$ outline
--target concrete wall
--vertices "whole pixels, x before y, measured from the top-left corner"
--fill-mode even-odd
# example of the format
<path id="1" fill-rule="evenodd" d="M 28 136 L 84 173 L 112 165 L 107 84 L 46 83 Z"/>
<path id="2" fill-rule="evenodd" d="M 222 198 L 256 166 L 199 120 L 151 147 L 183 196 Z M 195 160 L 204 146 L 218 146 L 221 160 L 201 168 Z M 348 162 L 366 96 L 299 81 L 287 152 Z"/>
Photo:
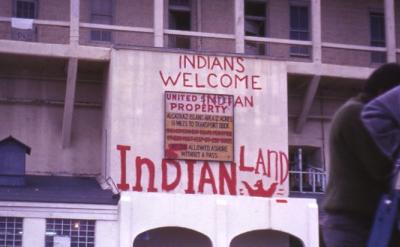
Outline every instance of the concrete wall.
<path id="1" fill-rule="evenodd" d="M 370 42 L 369 11 L 383 10 L 383 0 L 370 0 L 366 1 L 358 0 L 347 1 L 343 0 L 335 1 L 322 0 L 321 4 L 322 28 L 322 42 L 369 46 Z M 200 2 L 199 9 L 197 9 L 197 2 L 194 0 L 193 21 L 193 30 L 200 30 L 204 32 L 234 34 L 234 8 L 233 0 L 221 0 L 217 1 L 205 0 Z M 117 25 L 153 28 L 153 1 L 140 0 L 136 1 L 117 1 L 113 10 L 113 23 Z M 289 39 L 289 7 L 292 2 L 288 1 L 271 0 L 267 2 L 267 33 L 268 37 Z M 375 66 L 370 64 L 370 52 L 357 51 L 329 48 L 323 48 L 323 63 L 363 66 Z M 39 19 L 63 21 L 69 21 L 69 1 L 60 1 L 40 0 L 39 5 Z M 192 49 L 213 52 L 234 52 L 235 45 L 233 40 L 206 38 L 192 38 Z M 138 46 L 153 46 L 153 34 L 113 31 L 113 44 L 118 44 Z M 39 42 L 60 43 L 68 42 L 69 28 L 41 26 L 37 30 Z M 267 44 L 267 56 L 278 59 L 308 61 L 308 58 L 290 58 L 289 53 L 289 45 L 275 44 Z M 81 0 L 81 22 L 90 22 L 90 0 Z M 87 44 L 111 46 L 105 42 L 95 43 L 90 41 L 90 30 L 81 27 L 81 33 L 80 43 Z M 11 16 L 12 6 L 10 1 L 1 1 L 0 16 Z M 0 38 L 10 39 L 10 24 L 2 22 L 0 26 Z M 168 1 L 165 0 L 164 17 L 164 28 L 168 28 Z M 396 15 L 396 32 L 399 37 L 400 31 L 399 15 Z M 310 5 L 310 1 L 297 1 Z M 400 5 L 396 3 L 396 10 L 400 9 Z M 166 35 L 165 43 L 168 47 L 168 40 Z M 400 43 L 398 38 L 396 44 Z"/>
<path id="2" fill-rule="evenodd" d="M 253 195 L 250 189 L 242 185 L 247 183 L 252 185 L 260 181 L 266 190 L 273 185 L 277 187 L 271 195 L 283 196 L 287 195 L 287 161 L 283 158 L 287 156 L 287 107 L 286 88 L 286 69 L 284 63 L 233 57 L 242 63 L 243 69 L 202 68 L 180 65 L 179 61 L 184 61 L 185 54 L 122 50 L 113 50 L 110 68 L 109 95 L 107 99 L 107 111 L 109 127 L 108 149 L 110 154 L 107 166 L 111 176 L 123 190 L 146 191 L 168 191 L 172 193 L 190 193 L 185 188 L 193 181 L 188 174 L 188 162 L 184 159 L 175 162 L 181 167 L 182 175 L 176 175 L 175 169 L 168 165 L 164 176 L 161 167 L 164 157 L 165 107 L 164 96 L 166 91 L 193 92 L 200 93 L 233 95 L 235 104 L 234 115 L 234 156 L 229 160 L 238 164 L 234 166 L 229 162 L 218 163 L 197 158 L 193 173 L 195 190 L 191 193 L 246 195 Z M 220 167 L 227 165 L 235 171 L 234 190 L 224 191 L 222 187 L 212 189 L 212 184 L 223 183 Z M 252 85 L 241 83 L 224 86 L 217 81 L 224 77 L 234 78 L 234 76 L 259 78 Z M 144 168 L 143 178 L 138 160 L 150 160 L 155 171 L 155 176 L 150 175 Z M 184 83 L 181 76 L 175 85 L 166 81 L 167 77 L 175 78 L 183 73 L 188 76 Z M 172 190 L 166 190 L 165 185 L 166 180 L 172 181 L 176 178 L 179 183 Z M 204 84 L 209 74 L 214 74 L 213 83 L 220 84 L 215 87 Z M 213 177 L 203 191 L 201 184 L 207 173 Z M 210 61 L 223 61 L 224 57 L 209 56 Z M 252 99 L 253 104 L 241 104 L 247 99 Z M 200 86 L 195 85 L 195 77 L 204 85 Z M 197 59 L 201 55 L 185 55 Z M 269 158 L 268 152 L 277 153 Z M 121 153 L 122 149 L 126 149 L 126 154 Z M 127 166 L 123 168 L 124 158 Z M 241 166 L 252 167 L 247 170 Z M 196 114 L 212 114 L 208 112 Z M 143 189 L 137 185 L 143 184 Z M 262 166 L 266 169 L 264 173 Z"/>
<path id="3" fill-rule="evenodd" d="M 28 57 L 20 58 L 23 62 L 3 56 L 0 68 L 0 114 L 2 121 L 0 121 L 0 140 L 11 135 L 23 142 L 32 148 L 31 156 L 27 156 L 26 173 L 32 174 L 77 175 L 96 175 L 101 173 L 101 144 L 102 110 L 101 106 L 103 89 L 101 82 L 84 80 L 79 80 L 83 75 L 78 78 L 76 93 L 76 102 L 91 103 L 76 106 L 73 117 L 71 145 L 63 149 L 61 137 L 63 114 L 63 105 L 66 87 L 66 76 L 63 71 L 65 63 L 60 60 L 33 59 Z"/>
<path id="4" fill-rule="evenodd" d="M 322 38 L 323 42 L 338 43 L 354 45 L 359 45 L 370 46 L 370 28 L 369 13 L 372 11 L 383 11 L 383 1 L 377 0 L 370 0 L 366 1 L 360 0 L 347 1 L 343 0 L 335 1 L 323 0 L 322 3 L 321 14 L 323 19 L 322 26 Z M 323 48 L 323 62 L 328 63 L 361 66 L 370 66 L 371 64 L 370 52 L 356 51 L 328 48 Z"/>

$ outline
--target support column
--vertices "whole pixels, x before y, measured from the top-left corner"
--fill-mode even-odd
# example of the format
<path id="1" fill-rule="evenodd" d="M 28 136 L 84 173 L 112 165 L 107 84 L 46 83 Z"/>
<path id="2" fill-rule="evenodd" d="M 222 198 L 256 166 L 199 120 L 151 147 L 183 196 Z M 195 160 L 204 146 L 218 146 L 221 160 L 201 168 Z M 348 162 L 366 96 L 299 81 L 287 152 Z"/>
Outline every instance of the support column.
<path id="1" fill-rule="evenodd" d="M 46 219 L 36 218 L 24 218 L 23 223 L 23 235 L 22 246 L 25 247 L 30 247 L 35 246 L 40 247 L 45 246 Z"/>
<path id="2" fill-rule="evenodd" d="M 70 0 L 70 44 L 73 45 L 78 45 L 79 43 L 79 32 L 80 12 L 80 0 Z"/>
<path id="3" fill-rule="evenodd" d="M 154 0 L 154 46 L 157 47 L 163 47 L 164 45 L 164 1 L 162 0 Z"/>
<path id="4" fill-rule="evenodd" d="M 244 53 L 245 48 L 244 31 L 244 0 L 234 0 L 234 5 L 235 29 L 235 52 L 238 53 Z"/>
<path id="5" fill-rule="evenodd" d="M 69 146 L 70 144 L 72 129 L 72 122 L 74 107 L 75 98 L 76 84 L 78 65 L 78 58 L 70 58 L 68 62 L 68 69 L 66 91 L 64 106 L 63 122 L 62 131 L 62 147 L 65 148 Z"/>
<path id="6" fill-rule="evenodd" d="M 321 77 L 317 75 L 313 77 L 308 86 L 307 91 L 303 100 L 302 110 L 298 118 L 296 125 L 295 132 L 299 134 L 300 133 L 302 132 L 303 128 L 308 116 L 313 102 L 318 88 Z"/>
<path id="7" fill-rule="evenodd" d="M 322 57 L 322 45 L 321 24 L 321 0 L 312 0 L 311 5 L 312 26 L 312 40 L 313 48 L 312 46 L 313 54 L 313 62 L 316 63 L 321 63 Z"/>
<path id="8" fill-rule="evenodd" d="M 396 62 L 396 39 L 395 24 L 394 9 L 395 7 L 394 0 L 385 0 L 384 3 L 385 28 L 387 55 L 387 61 L 390 62 Z"/>

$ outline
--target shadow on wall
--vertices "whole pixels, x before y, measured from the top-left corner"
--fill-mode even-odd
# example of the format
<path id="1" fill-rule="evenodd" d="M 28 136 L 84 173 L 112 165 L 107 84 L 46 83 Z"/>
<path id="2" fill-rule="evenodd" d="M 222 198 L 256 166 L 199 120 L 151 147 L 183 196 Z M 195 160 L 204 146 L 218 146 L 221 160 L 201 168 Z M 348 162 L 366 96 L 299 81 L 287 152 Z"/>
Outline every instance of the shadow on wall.
<path id="1" fill-rule="evenodd" d="M 196 231 L 179 227 L 164 227 L 162 228 L 153 229 L 139 234 L 134 241 L 133 247 L 185 247 L 189 246 L 194 247 L 212 247 L 212 241 L 205 235 Z M 297 247 L 302 247 L 304 246 L 302 242 L 299 238 L 283 232 L 271 230 L 257 230 L 244 233 L 237 236 L 230 242 L 230 247 L 260 247 L 264 246 Z"/>
<path id="2" fill-rule="evenodd" d="M 133 247 L 185 247 L 189 246 L 194 247 L 212 247 L 211 240 L 205 235 L 199 232 L 192 230 L 184 228 L 178 227 L 164 227 L 150 230 L 142 233 L 137 236 L 134 241 Z"/>

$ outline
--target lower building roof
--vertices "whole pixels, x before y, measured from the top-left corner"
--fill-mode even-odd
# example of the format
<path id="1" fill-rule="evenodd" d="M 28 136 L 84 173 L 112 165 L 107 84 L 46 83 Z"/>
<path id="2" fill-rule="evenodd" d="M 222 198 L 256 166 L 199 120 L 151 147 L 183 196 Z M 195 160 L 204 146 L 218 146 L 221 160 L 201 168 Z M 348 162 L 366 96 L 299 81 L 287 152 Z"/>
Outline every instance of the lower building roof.
<path id="1" fill-rule="evenodd" d="M 90 204 L 94 204 L 117 205 L 119 200 L 119 195 L 115 195 L 109 190 L 103 190 L 98 183 L 95 178 L 89 177 L 76 177 L 54 176 L 40 176 L 26 175 L 26 186 L 0 186 L 0 201 L 31 202 L 54 203 L 67 203 Z"/>

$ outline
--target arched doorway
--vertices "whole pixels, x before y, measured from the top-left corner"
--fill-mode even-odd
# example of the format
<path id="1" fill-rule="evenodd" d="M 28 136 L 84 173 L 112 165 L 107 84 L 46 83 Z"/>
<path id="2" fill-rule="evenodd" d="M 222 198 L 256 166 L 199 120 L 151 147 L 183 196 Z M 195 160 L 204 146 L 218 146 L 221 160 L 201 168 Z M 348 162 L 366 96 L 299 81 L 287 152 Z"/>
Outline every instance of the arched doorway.
<path id="1" fill-rule="evenodd" d="M 158 228 L 147 231 L 140 234 L 134 239 L 133 247 L 184 247 L 188 246 L 195 247 L 212 247 L 211 240 L 205 235 L 199 232 L 190 229 L 179 227 L 161 227 L 163 228 Z"/>
<path id="2" fill-rule="evenodd" d="M 294 236 L 284 232 L 272 230 L 256 230 L 244 233 L 237 236 L 230 242 L 230 247 L 255 247 L 276 246 L 299 247 L 304 247 L 303 242 L 298 238 Z"/>

